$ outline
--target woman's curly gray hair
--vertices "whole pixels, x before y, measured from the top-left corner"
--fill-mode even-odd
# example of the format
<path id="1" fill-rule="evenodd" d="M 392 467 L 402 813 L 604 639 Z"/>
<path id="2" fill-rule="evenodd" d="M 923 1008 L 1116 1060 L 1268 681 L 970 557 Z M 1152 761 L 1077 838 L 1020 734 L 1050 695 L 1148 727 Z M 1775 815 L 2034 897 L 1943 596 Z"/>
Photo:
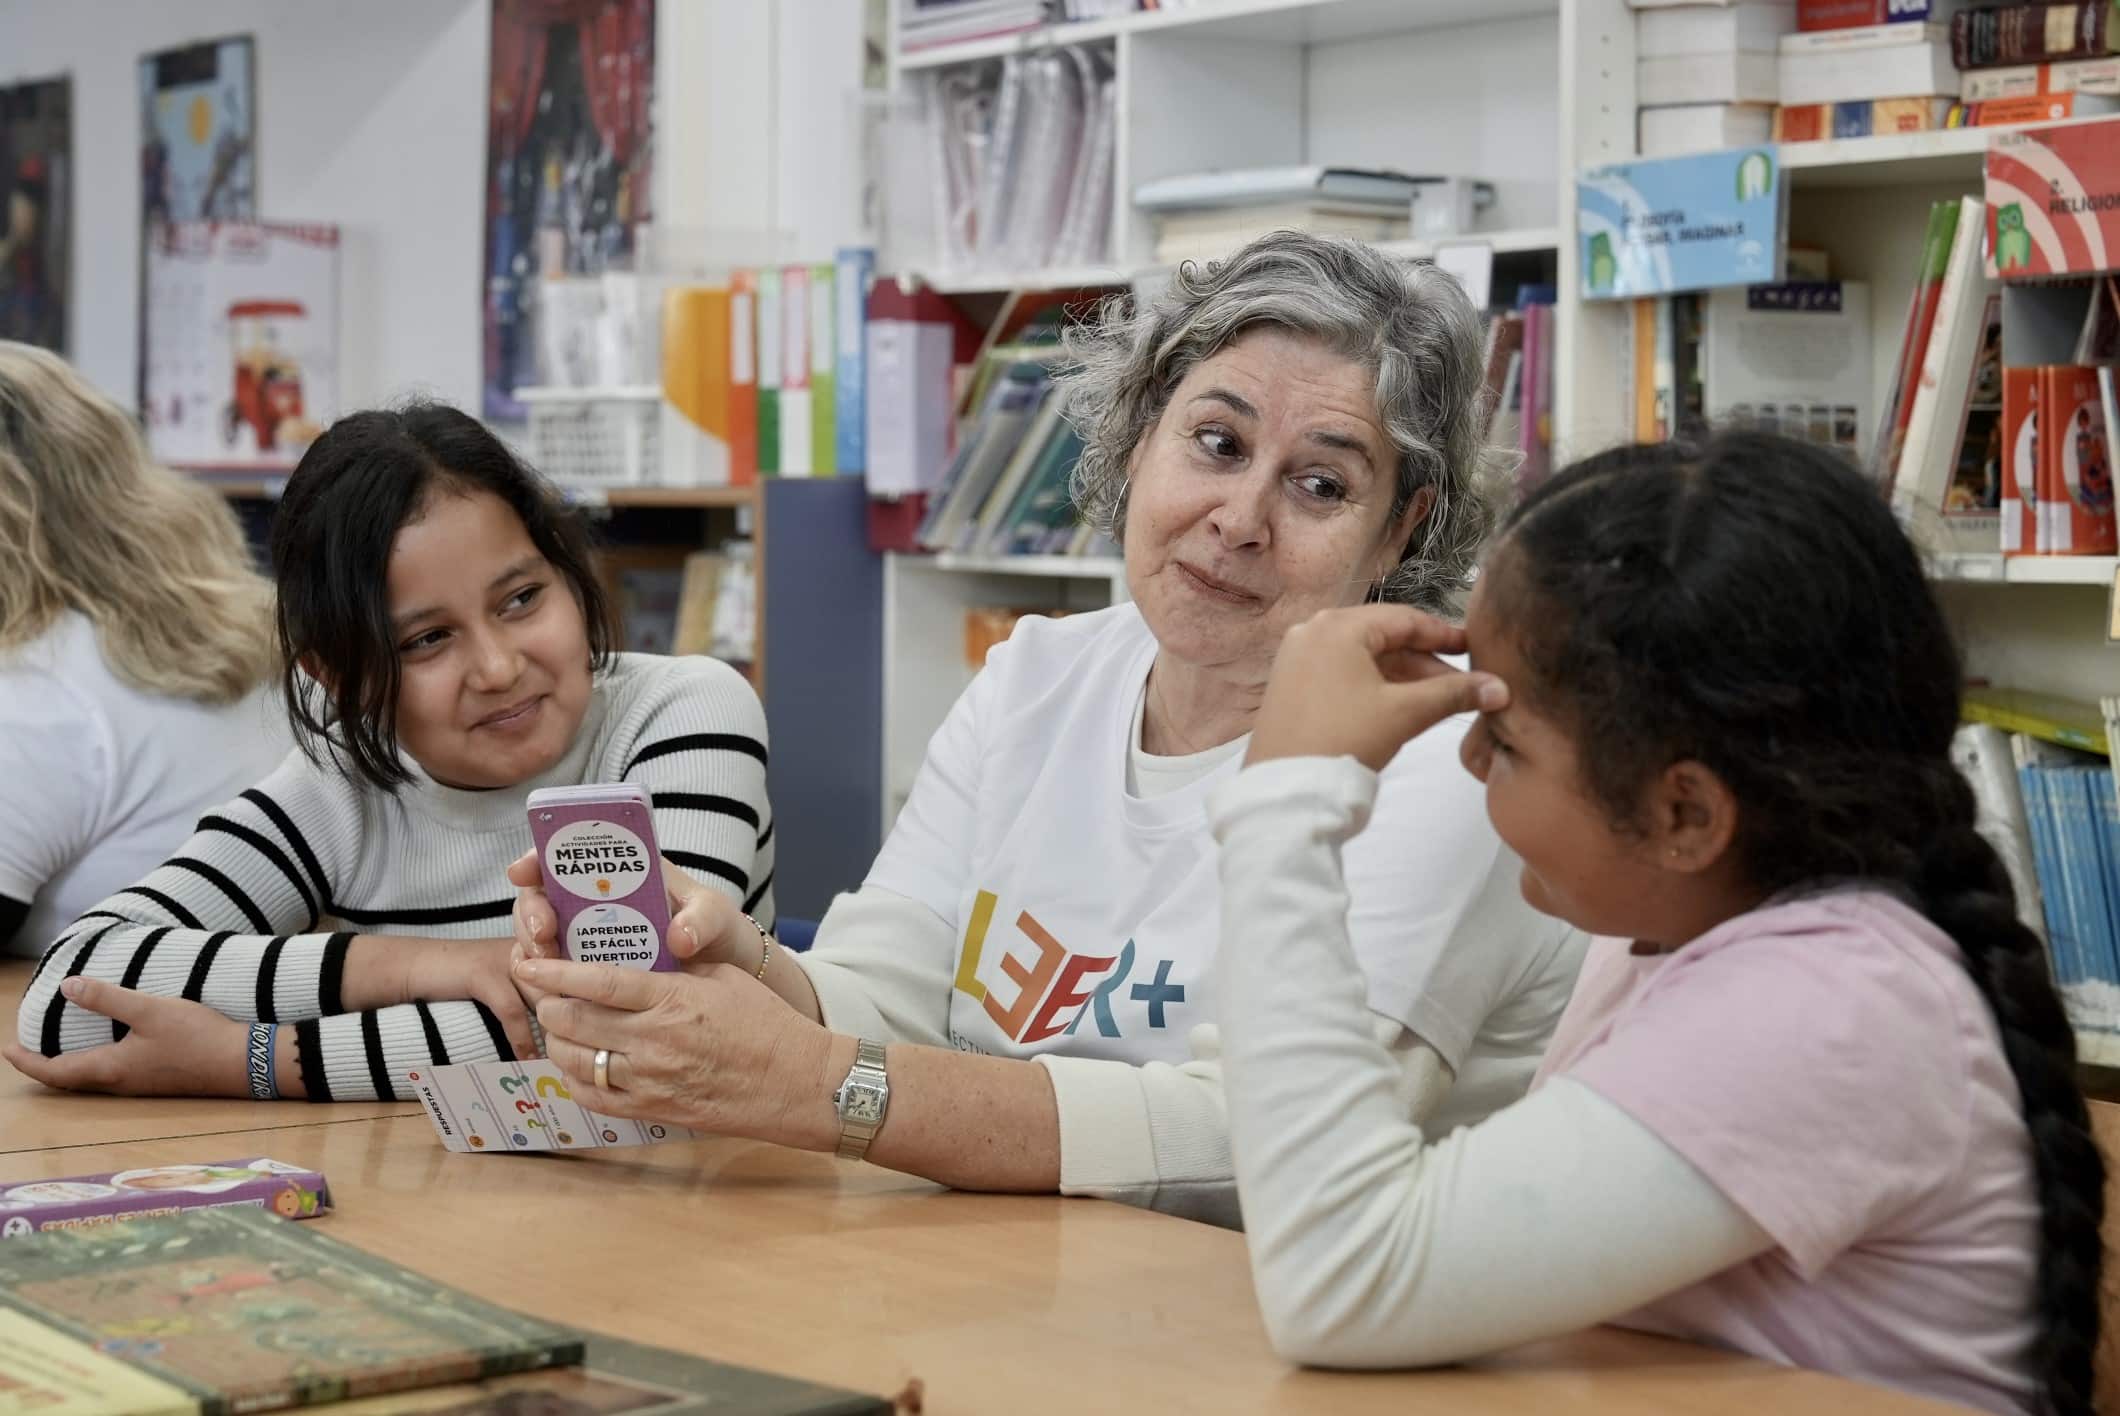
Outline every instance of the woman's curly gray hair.
<path id="1" fill-rule="evenodd" d="M 1257 327 L 1275 326 L 1317 339 L 1374 373 L 1377 412 L 1399 455 L 1391 516 L 1400 516 L 1424 487 L 1434 488 L 1433 506 L 1378 589 L 1379 597 L 1445 613 L 1454 609 L 1498 510 L 1504 454 L 1485 447 L 1484 332 L 1480 318 L 1457 280 L 1425 262 L 1406 266 L 1353 240 L 1280 230 L 1259 238 L 1221 262 L 1181 265 L 1162 294 L 1131 309 L 1122 297 L 1107 299 L 1092 319 L 1067 331 L 1065 364 L 1056 372 L 1067 416 L 1085 444 L 1071 486 L 1082 517 L 1115 539 L 1123 538 L 1131 458 L 1180 383 L 1197 364 Z"/>

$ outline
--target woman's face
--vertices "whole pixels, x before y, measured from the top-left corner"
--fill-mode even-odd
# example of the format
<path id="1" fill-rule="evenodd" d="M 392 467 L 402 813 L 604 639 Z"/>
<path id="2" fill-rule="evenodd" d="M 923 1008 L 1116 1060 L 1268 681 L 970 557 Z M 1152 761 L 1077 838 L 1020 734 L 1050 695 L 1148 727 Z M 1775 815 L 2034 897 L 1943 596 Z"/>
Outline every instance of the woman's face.
<path id="1" fill-rule="evenodd" d="M 461 788 L 514 786 L 547 771 L 565 755 L 585 717 L 591 693 L 590 652 L 583 611 L 565 578 L 541 555 L 516 512 L 490 493 L 440 493 L 397 532 L 388 568 L 388 596 L 401 674 L 396 730 L 400 745 L 434 780 Z"/>
<path id="2" fill-rule="evenodd" d="M 1374 403 L 1372 376 L 1361 365 L 1302 335 L 1267 327 L 1247 334 L 1191 369 L 1131 458 L 1124 549 L 1129 590 L 1164 652 L 1195 666 L 1227 670 L 1264 680 L 1284 631 L 1321 609 L 1361 602 L 1372 584 L 1392 567 L 1426 504 L 1423 500 L 1394 522 L 1391 513 L 1397 458 Z"/>

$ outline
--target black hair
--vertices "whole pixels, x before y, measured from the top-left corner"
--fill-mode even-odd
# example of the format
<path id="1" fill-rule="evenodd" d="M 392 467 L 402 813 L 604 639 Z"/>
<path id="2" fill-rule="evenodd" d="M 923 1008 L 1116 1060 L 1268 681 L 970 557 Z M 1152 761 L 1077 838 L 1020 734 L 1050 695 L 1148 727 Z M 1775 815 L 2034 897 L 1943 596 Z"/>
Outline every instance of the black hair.
<path id="1" fill-rule="evenodd" d="M 1835 451 L 1768 433 L 1728 430 L 1685 445 L 1627 446 L 1579 462 L 1532 492 L 1508 519 L 1489 568 L 1487 590 L 1530 677 L 1514 687 L 1588 746 L 1580 755 L 1584 786 L 1621 831 L 1638 831 L 1647 785 L 1669 765 L 1691 759 L 1717 773 L 1739 803 L 1734 858 L 1762 894 L 1855 877 L 1900 888 L 1957 944 L 1965 967 L 1995 1017 L 2029 1132 L 2042 1217 L 2036 1296 L 2040 1333 L 2031 1361 L 2048 1412 L 2090 1413 L 2099 1322 L 2104 1174 L 2077 1079 L 2075 1041 L 2037 938 L 2016 916 L 2010 879 L 1996 852 L 1975 829 L 1975 796 L 1948 754 L 1960 715 L 1960 657 L 1915 551 L 1870 483 Z"/>
<path id="2" fill-rule="evenodd" d="M 592 544 L 584 523 L 543 479 L 477 420 L 445 404 L 415 400 L 398 408 L 357 412 L 336 421 L 308 448 L 288 481 L 274 517 L 270 554 L 277 586 L 276 627 L 287 709 L 298 740 L 312 760 L 321 760 L 320 744 L 334 752 L 339 768 L 389 794 L 414 778 L 399 756 L 396 722 L 400 678 L 399 654 L 387 597 L 387 566 L 395 537 L 437 491 L 492 493 L 517 513 L 535 547 L 569 584 L 585 618 L 592 669 L 605 665 L 614 646 L 606 595 L 594 570 Z"/>

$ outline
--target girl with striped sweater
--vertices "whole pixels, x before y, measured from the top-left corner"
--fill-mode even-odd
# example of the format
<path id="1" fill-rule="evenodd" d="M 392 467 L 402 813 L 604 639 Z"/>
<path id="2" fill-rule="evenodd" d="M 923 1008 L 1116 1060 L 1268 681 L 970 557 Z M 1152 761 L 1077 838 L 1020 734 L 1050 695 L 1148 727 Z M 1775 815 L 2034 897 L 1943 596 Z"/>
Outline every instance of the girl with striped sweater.
<path id="1" fill-rule="evenodd" d="M 525 799 L 537 787 L 625 781 L 650 791 L 676 904 L 696 890 L 718 890 L 771 926 L 773 853 L 763 712 L 748 682 L 717 660 L 616 654 L 584 529 L 543 482 L 477 421 L 449 407 L 424 403 L 345 417 L 312 446 L 289 481 L 272 530 L 279 652 L 298 748 L 265 780 L 205 817 L 174 858 L 73 921 L 44 952 L 22 1003 L 10 1063 L 54 1088 L 130 1093 L 390 1100 L 408 1068 L 534 1054 L 533 1026 L 510 976 L 513 894 L 504 872 L 530 846 Z"/>

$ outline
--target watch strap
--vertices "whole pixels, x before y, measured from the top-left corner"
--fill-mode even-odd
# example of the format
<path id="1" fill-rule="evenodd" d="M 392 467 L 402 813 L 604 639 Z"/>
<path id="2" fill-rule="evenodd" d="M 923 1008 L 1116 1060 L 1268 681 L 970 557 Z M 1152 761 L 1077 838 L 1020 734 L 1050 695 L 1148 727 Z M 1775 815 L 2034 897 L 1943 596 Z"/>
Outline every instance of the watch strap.
<path id="1" fill-rule="evenodd" d="M 881 1042 L 864 1038 L 857 1041 L 857 1057 L 835 1098 L 842 1124 L 836 1155 L 841 1159 L 861 1160 L 884 1120 L 884 1114 L 879 1114 L 873 1122 L 850 1117 L 846 1099 L 848 1089 L 858 1084 L 880 1090 L 888 1107 L 888 1082 L 885 1067 L 886 1049 Z"/>

